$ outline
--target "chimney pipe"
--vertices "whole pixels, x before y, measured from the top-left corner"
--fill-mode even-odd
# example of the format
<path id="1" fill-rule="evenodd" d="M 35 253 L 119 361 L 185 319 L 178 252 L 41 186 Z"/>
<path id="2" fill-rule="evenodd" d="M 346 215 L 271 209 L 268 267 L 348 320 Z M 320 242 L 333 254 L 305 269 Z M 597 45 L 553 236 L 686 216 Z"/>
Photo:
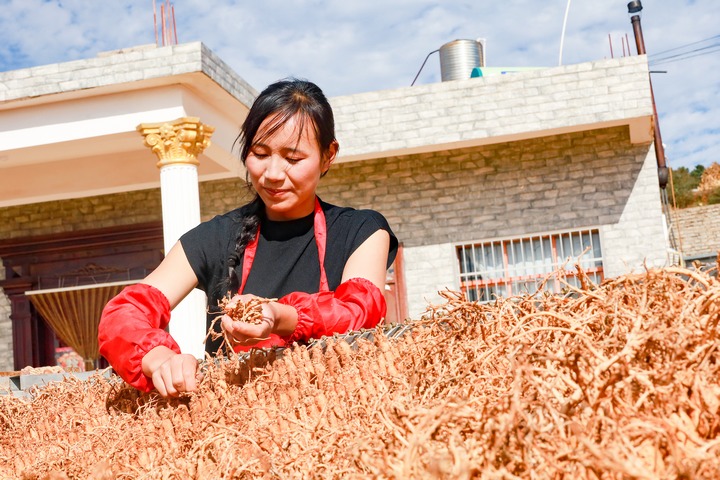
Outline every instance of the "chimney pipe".
<path id="1" fill-rule="evenodd" d="M 658 169 L 659 182 L 661 189 L 665 189 L 668 182 L 669 175 L 662 140 L 651 78 L 649 78 L 652 105 L 653 107 L 654 144 Z M 639 56 L 646 54 L 640 19 L 640 13 L 643 7 L 640 0 L 633 0 L 627 4 L 628 12 L 631 16 L 631 21 L 633 29 L 638 52 Z"/>

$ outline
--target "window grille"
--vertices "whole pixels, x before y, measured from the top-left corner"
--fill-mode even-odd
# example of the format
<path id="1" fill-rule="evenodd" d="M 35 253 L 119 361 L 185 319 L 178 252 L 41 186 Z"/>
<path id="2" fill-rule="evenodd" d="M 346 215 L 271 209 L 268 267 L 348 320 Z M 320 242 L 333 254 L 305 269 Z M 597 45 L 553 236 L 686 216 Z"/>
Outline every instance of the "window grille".
<path id="1" fill-rule="evenodd" d="M 539 293 L 541 291 L 560 293 L 564 285 L 559 278 L 572 285 L 580 287 L 576 264 L 580 265 L 582 269 L 592 282 L 598 284 L 603 280 L 602 255 L 598 229 L 549 234 L 481 243 L 466 244 L 457 246 L 457 254 L 460 270 L 460 288 L 469 300 L 484 302 L 493 300 L 497 297 L 507 297 L 515 295 Z M 560 273 L 548 279 L 548 275 L 556 271 Z"/>

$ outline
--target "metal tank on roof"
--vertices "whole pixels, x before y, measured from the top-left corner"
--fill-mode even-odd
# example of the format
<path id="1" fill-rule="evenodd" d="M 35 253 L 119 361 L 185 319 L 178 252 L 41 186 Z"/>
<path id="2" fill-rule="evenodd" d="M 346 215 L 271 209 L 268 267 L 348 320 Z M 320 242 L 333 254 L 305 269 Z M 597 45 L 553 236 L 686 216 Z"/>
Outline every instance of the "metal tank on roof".
<path id="1" fill-rule="evenodd" d="M 478 39 L 474 40 L 466 39 L 458 39 L 447 43 L 440 47 L 439 51 L 442 81 L 465 79 L 470 78 L 472 71 L 475 67 L 485 67 L 485 39 Z"/>

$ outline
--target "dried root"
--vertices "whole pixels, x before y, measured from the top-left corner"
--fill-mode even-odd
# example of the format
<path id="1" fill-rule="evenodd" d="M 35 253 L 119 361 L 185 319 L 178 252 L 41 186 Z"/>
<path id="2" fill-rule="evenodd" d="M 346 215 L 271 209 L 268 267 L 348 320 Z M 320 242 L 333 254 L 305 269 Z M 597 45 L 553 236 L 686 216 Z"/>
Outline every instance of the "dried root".
<path id="1" fill-rule="evenodd" d="M 301 345 L 281 351 L 272 359 L 261 351 L 243 357 L 243 369 L 238 368 L 239 358 L 208 361 L 198 391 L 174 400 L 125 389 L 117 379 L 100 377 L 89 382 L 63 381 L 33 392 L 32 400 L 0 396 L 0 477 L 33 479 L 46 478 L 476 478 L 593 479 L 720 478 L 720 281 L 704 272 L 674 268 L 621 276 L 596 285 L 569 288 L 566 295 L 521 296 L 485 304 L 470 302 L 455 292 L 443 292 L 444 304 L 434 305 L 400 338 L 389 338 L 379 328 L 369 340 L 360 337 L 351 345 L 341 338 L 329 338 L 310 349 Z"/>
<path id="2" fill-rule="evenodd" d="M 233 301 L 228 297 L 224 297 L 219 304 L 223 314 L 230 316 L 234 320 L 252 324 L 260 324 L 262 321 L 262 304 L 272 301 L 274 299 L 253 298 L 247 302 L 239 302 Z"/>

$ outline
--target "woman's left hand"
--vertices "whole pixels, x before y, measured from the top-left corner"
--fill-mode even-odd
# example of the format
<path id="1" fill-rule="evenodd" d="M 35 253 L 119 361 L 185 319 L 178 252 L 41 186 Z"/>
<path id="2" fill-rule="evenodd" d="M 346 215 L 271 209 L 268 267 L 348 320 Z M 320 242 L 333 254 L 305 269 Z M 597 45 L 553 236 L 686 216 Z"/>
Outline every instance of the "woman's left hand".
<path id="1" fill-rule="evenodd" d="M 221 325 L 231 345 L 230 346 L 238 345 L 249 346 L 268 339 L 273 332 L 277 318 L 277 314 L 273 306 L 273 302 L 264 302 L 261 304 L 262 312 L 262 316 L 259 323 L 250 323 L 234 320 L 228 315 L 223 315 L 221 319 Z M 246 293 L 245 295 L 235 295 L 229 302 L 242 302 L 246 303 L 255 298 L 260 298 Z"/>

